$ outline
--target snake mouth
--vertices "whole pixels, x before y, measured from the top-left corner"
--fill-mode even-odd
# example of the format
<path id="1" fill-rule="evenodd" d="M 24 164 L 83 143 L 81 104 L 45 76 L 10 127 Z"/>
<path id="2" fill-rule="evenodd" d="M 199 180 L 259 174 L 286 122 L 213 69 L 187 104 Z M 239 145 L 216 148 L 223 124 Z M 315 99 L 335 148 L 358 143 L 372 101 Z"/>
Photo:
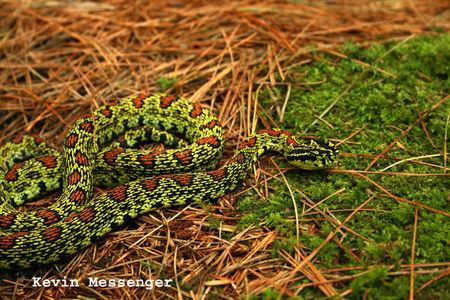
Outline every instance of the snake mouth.
<path id="1" fill-rule="evenodd" d="M 306 170 L 317 170 L 330 168 L 333 164 L 334 163 L 334 159 L 330 159 L 322 157 L 311 157 L 311 159 L 298 159 L 298 157 L 287 157 L 288 163 L 298 168 Z"/>

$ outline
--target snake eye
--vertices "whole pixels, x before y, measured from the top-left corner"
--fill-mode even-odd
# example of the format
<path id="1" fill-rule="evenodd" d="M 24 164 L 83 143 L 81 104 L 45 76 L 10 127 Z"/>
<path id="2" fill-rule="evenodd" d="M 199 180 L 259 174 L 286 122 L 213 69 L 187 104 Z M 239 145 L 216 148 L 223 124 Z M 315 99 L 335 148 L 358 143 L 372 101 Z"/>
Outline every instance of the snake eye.
<path id="1" fill-rule="evenodd" d="M 331 143 L 323 141 L 316 141 L 312 140 L 309 144 L 302 144 L 298 146 L 292 148 L 286 151 L 285 155 L 289 163 L 301 169 L 310 170 L 323 169 L 331 167 L 335 160 L 338 153 L 338 151 L 335 146 Z"/>

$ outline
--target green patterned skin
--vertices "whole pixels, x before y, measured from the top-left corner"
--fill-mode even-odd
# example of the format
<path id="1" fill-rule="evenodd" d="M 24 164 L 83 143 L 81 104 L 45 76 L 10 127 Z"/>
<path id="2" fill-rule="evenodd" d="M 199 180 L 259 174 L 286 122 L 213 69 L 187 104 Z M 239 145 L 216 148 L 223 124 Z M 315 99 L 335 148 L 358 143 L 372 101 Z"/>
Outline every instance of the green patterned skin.
<path id="1" fill-rule="evenodd" d="M 118 226 L 132 218 L 158 208 L 212 201 L 236 189 L 259 156 L 269 151 L 275 151 L 285 156 L 291 164 L 304 169 L 320 169 L 330 167 L 337 153 L 333 144 L 315 141 L 299 142 L 287 131 L 272 129 L 262 130 L 250 136 L 241 143 L 236 154 L 220 168 L 215 168 L 223 151 L 224 131 L 215 116 L 198 104 L 192 104 L 184 98 L 156 94 L 151 96 L 134 96 L 122 99 L 117 105 L 101 107 L 90 117 L 80 119 L 72 126 L 65 139 L 63 155 L 38 139 L 29 135 L 0 147 L 0 268 L 28 268 L 52 263 L 75 253 L 99 239 Z M 18 212 L 15 206 L 62 188 L 61 194 L 51 206 L 33 211 Z M 156 150 L 134 149 L 140 145 L 151 141 L 161 142 L 176 149 Z M 93 197 L 93 185 L 101 185 L 112 187 L 104 193 Z"/>

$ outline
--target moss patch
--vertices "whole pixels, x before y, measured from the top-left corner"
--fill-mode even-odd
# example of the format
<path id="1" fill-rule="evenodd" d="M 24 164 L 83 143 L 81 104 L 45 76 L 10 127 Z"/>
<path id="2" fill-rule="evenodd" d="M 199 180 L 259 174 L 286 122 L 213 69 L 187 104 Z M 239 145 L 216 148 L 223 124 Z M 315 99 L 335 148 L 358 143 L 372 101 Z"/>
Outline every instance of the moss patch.
<path id="1" fill-rule="evenodd" d="M 424 36 L 398 43 L 361 48 L 351 43 L 344 45 L 341 51 L 348 57 L 344 58 L 321 52 L 314 53 L 312 64 L 291 69 L 287 80 L 293 83 L 282 127 L 293 131 L 330 138 L 343 139 L 362 127 L 361 132 L 339 148 L 342 154 L 335 169 L 348 170 L 364 170 L 377 155 L 417 121 L 420 113 L 425 113 L 450 93 L 450 34 L 436 36 Z M 353 289 L 348 298 L 361 299 L 365 294 L 374 299 L 404 299 L 409 294 L 409 275 L 395 275 L 403 264 L 410 264 L 414 222 L 414 205 L 398 202 L 364 178 L 348 173 L 313 173 L 291 172 L 286 176 L 295 194 L 302 228 L 317 227 L 314 231 L 303 230 L 298 244 L 309 252 L 322 243 L 329 233 L 337 230 L 335 225 L 313 210 L 305 214 L 303 193 L 316 203 L 341 189 L 346 189 L 317 206 L 323 211 L 330 212 L 341 222 L 357 207 L 372 196 L 372 200 L 345 225 L 365 238 L 349 233 L 335 235 L 341 246 L 334 239 L 317 254 L 316 266 L 321 269 L 337 268 L 347 266 L 370 268 L 380 266 L 363 275 L 341 283 L 340 290 Z M 449 99 L 427 115 L 423 122 L 416 125 L 385 154 L 389 157 L 380 158 L 369 171 L 399 172 L 403 174 L 364 174 L 369 178 L 385 188 L 395 195 L 448 213 L 449 178 L 441 176 L 405 176 L 404 173 L 443 174 L 445 134 L 450 106 Z M 282 237 L 273 248 L 291 251 L 295 242 L 295 228 L 293 203 L 284 182 L 272 180 L 271 185 L 277 190 L 267 199 L 255 200 L 256 194 L 247 193 L 238 203 L 243 216 L 239 224 L 243 227 L 262 222 L 280 232 Z M 424 208 L 419 208 L 415 257 L 415 263 L 447 262 L 450 258 L 450 229 L 448 217 Z M 259 96 L 267 113 L 278 121 L 279 116 L 275 108 L 282 105 L 287 89 L 283 86 L 266 90 Z M 445 278 L 435 282 L 415 295 L 431 299 L 445 298 L 449 281 Z M 415 289 L 439 273 L 429 275 L 415 274 Z M 318 122 L 317 117 L 337 100 L 332 109 Z M 307 288 L 303 296 L 321 296 Z M 280 102 L 274 103 L 270 94 L 279 96 Z M 415 163 L 411 158 L 428 156 L 415 160 L 423 163 Z"/>

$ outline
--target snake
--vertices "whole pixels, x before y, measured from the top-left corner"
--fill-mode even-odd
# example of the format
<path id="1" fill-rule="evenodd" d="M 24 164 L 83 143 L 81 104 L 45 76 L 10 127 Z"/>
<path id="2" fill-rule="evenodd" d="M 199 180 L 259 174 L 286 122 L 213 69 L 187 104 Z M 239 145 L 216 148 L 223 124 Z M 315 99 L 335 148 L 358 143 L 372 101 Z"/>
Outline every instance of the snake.
<path id="1" fill-rule="evenodd" d="M 242 140 L 236 148 L 234 155 L 225 162 L 220 163 L 225 141 L 225 131 L 218 119 L 208 108 L 187 98 L 161 93 L 135 95 L 123 98 L 115 103 L 101 106 L 90 114 L 75 121 L 65 135 L 61 152 L 50 146 L 38 136 L 25 134 L 0 147 L 0 269 L 20 269 L 40 267 L 61 261 L 96 242 L 119 226 L 141 215 L 157 209 L 195 204 L 213 203 L 223 196 L 232 192 L 240 186 L 258 158 L 267 153 L 277 153 L 285 157 L 288 163 L 301 169 L 310 170 L 329 168 L 335 160 L 338 152 L 333 143 L 321 140 L 297 138 L 288 131 L 276 128 L 261 129 Z M 49 205 L 32 210 L 18 210 L 18 206 L 59 190 L 55 201 Z M 146 146 L 152 142 L 161 143 L 164 147 L 152 148 Z M 94 192 L 94 186 L 104 186 L 105 190 L 99 194 Z"/>

